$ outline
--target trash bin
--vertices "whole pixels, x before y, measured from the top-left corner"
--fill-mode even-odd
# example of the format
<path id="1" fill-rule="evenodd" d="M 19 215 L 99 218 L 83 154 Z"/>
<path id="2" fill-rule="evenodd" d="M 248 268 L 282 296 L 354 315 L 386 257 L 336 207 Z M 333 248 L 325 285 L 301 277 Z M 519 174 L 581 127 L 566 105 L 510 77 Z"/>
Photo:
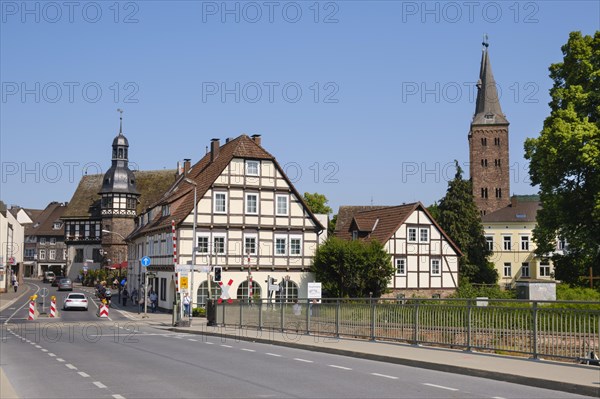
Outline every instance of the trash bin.
<path id="1" fill-rule="evenodd" d="M 216 320 L 216 305 L 214 300 L 210 298 L 207 302 L 206 312 L 207 322 L 207 326 L 215 326 L 217 325 Z"/>

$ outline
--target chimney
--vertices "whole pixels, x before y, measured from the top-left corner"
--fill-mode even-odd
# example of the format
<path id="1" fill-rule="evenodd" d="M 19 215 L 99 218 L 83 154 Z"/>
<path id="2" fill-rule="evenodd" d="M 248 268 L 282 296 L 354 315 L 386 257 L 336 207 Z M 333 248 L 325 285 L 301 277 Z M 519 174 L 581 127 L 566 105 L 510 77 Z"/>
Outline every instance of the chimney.
<path id="1" fill-rule="evenodd" d="M 261 135 L 259 134 L 255 134 L 251 136 L 252 140 L 259 146 L 261 146 Z"/>
<path id="2" fill-rule="evenodd" d="M 213 138 L 211 141 L 211 162 L 213 162 L 217 157 L 219 153 L 220 146 L 220 142 L 218 138 Z"/>
<path id="3" fill-rule="evenodd" d="M 518 201 L 517 196 L 513 195 L 511 198 L 511 207 L 513 207 L 513 208 L 517 207 Z"/>
<path id="4" fill-rule="evenodd" d="M 184 159 L 183 173 L 185 177 L 186 174 L 187 175 L 191 167 L 191 159 Z"/>

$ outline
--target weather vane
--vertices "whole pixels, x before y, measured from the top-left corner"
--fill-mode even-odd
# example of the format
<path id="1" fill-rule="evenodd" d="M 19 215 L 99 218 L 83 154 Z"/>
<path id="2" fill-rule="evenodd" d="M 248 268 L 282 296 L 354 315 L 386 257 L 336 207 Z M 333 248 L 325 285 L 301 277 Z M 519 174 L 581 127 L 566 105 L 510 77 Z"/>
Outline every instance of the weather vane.
<path id="1" fill-rule="evenodd" d="M 489 47 L 488 35 L 487 33 L 483 35 L 483 40 L 482 45 L 487 48 L 488 47 Z"/>
<path id="2" fill-rule="evenodd" d="M 117 110 L 120 114 L 120 129 L 119 133 L 122 134 L 122 118 L 123 110 L 119 108 Z"/>

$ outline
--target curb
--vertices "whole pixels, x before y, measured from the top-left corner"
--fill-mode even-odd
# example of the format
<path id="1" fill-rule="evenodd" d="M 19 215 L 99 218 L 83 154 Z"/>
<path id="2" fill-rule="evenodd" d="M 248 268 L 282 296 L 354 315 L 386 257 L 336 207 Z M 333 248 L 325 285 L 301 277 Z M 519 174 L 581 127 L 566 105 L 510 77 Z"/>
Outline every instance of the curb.
<path id="1" fill-rule="evenodd" d="M 241 335 L 237 335 L 199 331 L 176 328 L 169 328 L 166 330 L 175 332 L 218 337 L 230 337 L 242 341 L 246 341 L 325 353 L 364 359 L 444 372 L 483 378 L 490 379 L 523 385 L 594 397 L 600 397 L 600 385 L 598 388 L 581 385 L 528 377 L 498 372 L 488 371 L 453 365 L 445 364 L 386 356 L 348 350 L 331 348 L 306 344 L 299 344 L 291 342 L 283 342 L 270 339 L 247 337 Z"/>

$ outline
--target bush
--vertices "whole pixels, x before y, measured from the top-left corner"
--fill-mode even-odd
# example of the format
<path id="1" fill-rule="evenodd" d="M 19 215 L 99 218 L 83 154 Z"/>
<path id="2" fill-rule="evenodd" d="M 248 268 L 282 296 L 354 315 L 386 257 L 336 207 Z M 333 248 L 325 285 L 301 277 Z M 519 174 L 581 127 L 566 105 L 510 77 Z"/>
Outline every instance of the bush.
<path id="1" fill-rule="evenodd" d="M 498 285 L 488 286 L 475 286 L 468 282 L 462 281 L 458 289 L 454 294 L 449 297 L 454 298 L 467 298 L 486 297 L 490 299 L 516 299 L 516 295 L 515 291 L 511 290 L 502 290 Z"/>
<path id="2" fill-rule="evenodd" d="M 206 317 L 206 309 L 201 307 L 197 307 L 192 309 L 192 316 L 195 317 Z"/>
<path id="3" fill-rule="evenodd" d="M 556 288 L 557 292 L 557 300 L 587 301 L 600 301 L 600 292 L 597 290 L 589 288 L 575 287 L 571 287 L 567 284 L 558 284 Z"/>

